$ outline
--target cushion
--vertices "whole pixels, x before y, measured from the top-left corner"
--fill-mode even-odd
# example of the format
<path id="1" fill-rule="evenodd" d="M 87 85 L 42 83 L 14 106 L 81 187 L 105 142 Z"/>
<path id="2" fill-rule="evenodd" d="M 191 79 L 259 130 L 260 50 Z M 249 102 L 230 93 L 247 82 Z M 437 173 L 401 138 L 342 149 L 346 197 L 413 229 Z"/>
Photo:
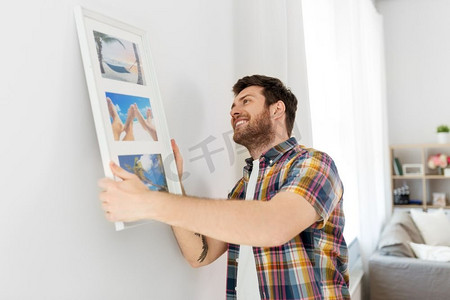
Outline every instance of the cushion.
<path id="1" fill-rule="evenodd" d="M 391 219 L 386 226 L 383 231 L 380 238 L 378 245 L 381 254 L 386 255 L 408 257 L 415 257 L 415 256 L 409 244 L 412 240 L 409 234 L 405 228 L 399 222 L 395 222 L 395 218 L 391 218 Z"/>
<path id="2" fill-rule="evenodd" d="M 419 259 L 427 260 L 431 260 L 445 262 L 449 262 L 450 260 L 450 247 L 446 246 L 433 246 L 424 244 L 420 244 L 412 243 L 411 241 L 410 245 L 416 255 Z"/>
<path id="3" fill-rule="evenodd" d="M 414 253 L 410 247 L 409 242 L 423 244 L 424 241 L 417 227 L 414 223 L 409 212 L 403 211 L 394 211 L 394 213 L 382 232 L 378 246 L 381 254 L 386 255 L 408 257 L 415 257 Z"/>
<path id="4" fill-rule="evenodd" d="M 407 211 L 395 211 L 392 216 L 390 222 L 393 224 L 398 224 L 405 229 L 405 230 L 409 235 L 412 242 L 420 244 L 424 244 L 425 242 L 419 230 L 411 217 L 411 214 Z"/>
<path id="5" fill-rule="evenodd" d="M 385 255 L 409 257 L 416 257 L 409 244 L 411 242 L 421 244 L 425 243 L 417 227 L 414 223 L 409 212 L 405 211 L 394 211 L 391 218 L 385 227 L 381 235 L 378 245 L 381 254 Z"/>
<path id="6" fill-rule="evenodd" d="M 438 210 L 433 212 L 425 212 L 417 210 L 411 210 L 411 216 L 414 222 L 417 226 L 425 242 L 425 244 L 435 246 L 450 246 L 450 222 L 444 212 L 442 208 Z"/>

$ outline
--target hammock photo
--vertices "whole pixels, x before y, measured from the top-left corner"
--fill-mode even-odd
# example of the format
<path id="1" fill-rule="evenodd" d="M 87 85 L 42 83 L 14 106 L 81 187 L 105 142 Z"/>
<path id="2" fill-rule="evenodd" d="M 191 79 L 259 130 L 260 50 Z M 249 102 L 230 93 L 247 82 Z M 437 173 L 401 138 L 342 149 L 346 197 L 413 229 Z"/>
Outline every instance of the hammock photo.
<path id="1" fill-rule="evenodd" d="M 145 85 L 145 80 L 143 72 L 138 48 L 136 44 L 126 40 L 118 38 L 102 32 L 94 31 L 94 36 L 97 53 L 97 57 L 100 65 L 100 70 L 102 77 L 110 79 L 119 80 L 134 83 L 141 85 Z M 129 68 L 125 67 L 131 64 Z"/>

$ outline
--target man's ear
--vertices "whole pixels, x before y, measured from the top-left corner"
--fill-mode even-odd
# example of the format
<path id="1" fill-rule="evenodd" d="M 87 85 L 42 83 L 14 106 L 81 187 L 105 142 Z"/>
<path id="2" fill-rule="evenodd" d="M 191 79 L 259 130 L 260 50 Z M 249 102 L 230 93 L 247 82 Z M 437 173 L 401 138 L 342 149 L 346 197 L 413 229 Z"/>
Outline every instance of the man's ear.
<path id="1" fill-rule="evenodd" d="M 286 108 L 284 102 L 280 100 L 277 101 L 277 102 L 271 105 L 270 113 L 272 118 L 276 119 L 284 115 Z"/>

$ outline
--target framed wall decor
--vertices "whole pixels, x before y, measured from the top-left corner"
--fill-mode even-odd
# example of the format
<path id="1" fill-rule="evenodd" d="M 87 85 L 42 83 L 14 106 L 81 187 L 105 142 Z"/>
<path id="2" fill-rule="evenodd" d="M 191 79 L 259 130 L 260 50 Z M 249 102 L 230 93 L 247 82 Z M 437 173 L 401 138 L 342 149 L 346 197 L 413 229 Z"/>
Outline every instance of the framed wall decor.
<path id="1" fill-rule="evenodd" d="M 445 207 L 446 205 L 446 194 L 444 193 L 438 193 L 436 192 L 432 194 L 433 196 L 433 200 L 432 204 L 435 206 L 440 207 Z"/>
<path id="2" fill-rule="evenodd" d="M 75 7 L 75 16 L 79 41 L 90 100 L 105 176 L 114 178 L 108 164 L 111 160 L 130 172 L 135 173 L 150 190 L 165 191 L 181 195 L 181 188 L 178 177 L 171 147 L 169 134 L 160 94 L 145 31 L 81 7 Z M 119 230 L 140 224 L 141 222 L 128 223 L 116 222 L 115 227 Z"/>
<path id="3" fill-rule="evenodd" d="M 423 169 L 423 165 L 421 164 L 404 164 L 403 167 L 403 175 L 406 176 L 422 175 L 424 174 Z"/>

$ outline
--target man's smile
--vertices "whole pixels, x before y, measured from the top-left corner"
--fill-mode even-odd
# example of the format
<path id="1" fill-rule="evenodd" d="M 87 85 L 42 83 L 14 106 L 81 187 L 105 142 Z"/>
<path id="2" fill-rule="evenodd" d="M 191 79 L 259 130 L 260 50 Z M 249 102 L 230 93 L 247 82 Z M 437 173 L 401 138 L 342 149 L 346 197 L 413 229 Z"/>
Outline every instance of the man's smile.
<path id="1" fill-rule="evenodd" d="M 236 129 L 241 126 L 249 122 L 248 121 L 247 119 L 238 119 L 235 123 L 235 129 Z"/>

